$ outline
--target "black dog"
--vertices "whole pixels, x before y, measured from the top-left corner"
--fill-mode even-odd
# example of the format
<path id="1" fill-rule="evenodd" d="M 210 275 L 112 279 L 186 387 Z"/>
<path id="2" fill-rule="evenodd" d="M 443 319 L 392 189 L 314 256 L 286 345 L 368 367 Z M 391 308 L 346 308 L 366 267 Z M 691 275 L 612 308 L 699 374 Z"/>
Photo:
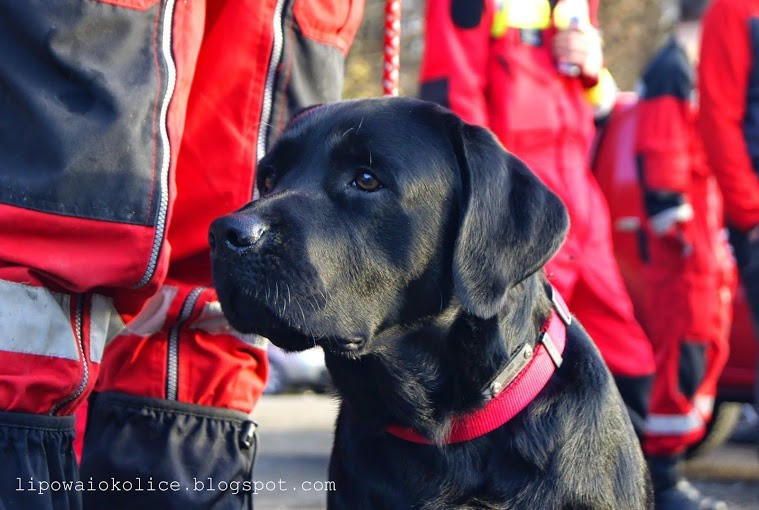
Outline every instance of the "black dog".
<path id="1" fill-rule="evenodd" d="M 486 129 L 466 124 L 445 109 L 418 100 L 394 98 L 351 101 L 315 107 L 297 116 L 269 154 L 260 162 L 257 179 L 261 198 L 211 226 L 214 278 L 225 314 L 237 330 L 262 334 L 284 349 L 299 350 L 318 344 L 324 347 L 327 365 L 342 400 L 330 468 L 337 490 L 328 496 L 330 509 L 591 509 L 626 510 L 650 508 L 650 484 L 643 457 L 615 384 L 586 332 L 553 302 L 541 267 L 559 248 L 569 223 L 562 203 L 517 159 L 506 152 Z"/>

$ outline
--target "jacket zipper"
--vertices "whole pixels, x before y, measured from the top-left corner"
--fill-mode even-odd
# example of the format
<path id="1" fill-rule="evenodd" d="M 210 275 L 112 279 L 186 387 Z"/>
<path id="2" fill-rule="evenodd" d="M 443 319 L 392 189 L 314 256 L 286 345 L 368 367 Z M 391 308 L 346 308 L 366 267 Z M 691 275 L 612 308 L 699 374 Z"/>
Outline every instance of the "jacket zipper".
<path id="1" fill-rule="evenodd" d="M 257 142 L 257 158 L 256 162 L 260 161 L 266 153 L 266 146 L 268 126 L 271 119 L 276 71 L 282 55 L 284 40 L 283 25 L 283 12 L 285 0 L 277 0 L 273 22 L 273 44 L 267 72 Z"/>
<path id="2" fill-rule="evenodd" d="M 159 204 L 154 241 L 146 270 L 136 287 L 143 287 L 151 280 L 154 275 L 165 236 L 166 222 L 169 200 L 169 176 L 171 160 L 171 150 L 167 127 L 168 108 L 173 95 L 176 82 L 176 70 L 172 53 L 172 31 L 175 0 L 166 1 L 162 23 L 162 32 L 161 51 L 166 67 L 166 77 L 167 83 L 161 106 L 159 118 L 159 125 L 162 148 L 162 156 L 159 181 Z"/>
<path id="3" fill-rule="evenodd" d="M 89 381 L 89 366 L 85 350 L 83 335 L 84 296 L 81 294 L 76 295 L 76 306 L 74 332 L 80 357 L 82 361 L 83 373 L 81 382 L 74 392 L 64 400 L 53 406 L 49 414 L 54 415 L 65 406 L 81 396 Z"/>
<path id="4" fill-rule="evenodd" d="M 176 323 L 169 331 L 168 342 L 167 365 L 166 400 L 177 400 L 178 390 L 179 355 L 178 348 L 180 329 L 191 316 L 200 295 L 203 291 L 205 287 L 197 287 L 192 290 L 183 303 L 181 311 Z"/>

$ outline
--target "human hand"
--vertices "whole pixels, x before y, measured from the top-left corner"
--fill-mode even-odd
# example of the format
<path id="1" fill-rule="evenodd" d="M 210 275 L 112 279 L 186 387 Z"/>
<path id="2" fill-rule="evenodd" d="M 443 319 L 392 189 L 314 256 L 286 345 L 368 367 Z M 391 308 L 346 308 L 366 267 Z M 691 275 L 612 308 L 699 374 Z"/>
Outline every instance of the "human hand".
<path id="1" fill-rule="evenodd" d="M 575 74 L 570 71 L 566 74 L 577 76 L 581 75 L 594 78 L 598 76 L 603 66 L 602 42 L 599 32 L 593 26 L 573 26 L 565 30 L 558 31 L 553 41 L 553 55 L 561 69 L 576 69 Z"/>

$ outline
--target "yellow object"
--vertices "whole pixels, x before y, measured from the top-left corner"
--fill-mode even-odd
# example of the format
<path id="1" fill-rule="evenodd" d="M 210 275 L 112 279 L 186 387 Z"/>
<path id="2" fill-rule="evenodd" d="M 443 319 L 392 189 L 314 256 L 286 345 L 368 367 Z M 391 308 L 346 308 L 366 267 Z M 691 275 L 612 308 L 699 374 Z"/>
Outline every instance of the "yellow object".
<path id="1" fill-rule="evenodd" d="M 508 28 L 542 30 L 548 28 L 551 23 L 551 7 L 548 0 L 501 0 L 497 5 L 497 10 L 494 16 L 491 34 L 494 37 L 500 37 L 504 35 Z"/>
<path id="2" fill-rule="evenodd" d="M 597 115 L 604 112 L 608 113 L 615 103 L 618 90 L 615 80 L 607 68 L 603 68 L 599 74 L 597 84 L 585 91 L 585 98 L 593 107 Z"/>
<path id="3" fill-rule="evenodd" d="M 556 28 L 560 30 L 565 30 L 571 27 L 581 27 L 590 25 L 590 21 L 588 0 L 559 0 L 553 11 L 553 23 Z"/>

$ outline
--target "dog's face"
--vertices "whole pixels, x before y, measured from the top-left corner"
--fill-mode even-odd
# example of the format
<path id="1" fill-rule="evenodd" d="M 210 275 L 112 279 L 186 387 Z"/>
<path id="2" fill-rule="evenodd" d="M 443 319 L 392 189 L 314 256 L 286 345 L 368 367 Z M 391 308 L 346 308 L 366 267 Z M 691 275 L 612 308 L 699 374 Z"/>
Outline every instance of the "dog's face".
<path id="1" fill-rule="evenodd" d="M 516 158 L 506 153 L 487 131 L 464 123 L 446 110 L 422 101 L 395 98 L 341 102 L 313 108 L 297 116 L 268 155 L 259 163 L 257 185 L 261 198 L 238 211 L 215 221 L 210 231 L 214 279 L 225 314 L 233 326 L 240 331 L 260 333 L 286 349 L 300 350 L 321 342 L 330 351 L 357 357 L 371 351 L 376 336 L 438 314 L 454 300 L 459 300 L 466 312 L 485 318 L 496 315 L 510 286 L 538 270 L 559 247 L 568 223 L 563 206 Z"/>

